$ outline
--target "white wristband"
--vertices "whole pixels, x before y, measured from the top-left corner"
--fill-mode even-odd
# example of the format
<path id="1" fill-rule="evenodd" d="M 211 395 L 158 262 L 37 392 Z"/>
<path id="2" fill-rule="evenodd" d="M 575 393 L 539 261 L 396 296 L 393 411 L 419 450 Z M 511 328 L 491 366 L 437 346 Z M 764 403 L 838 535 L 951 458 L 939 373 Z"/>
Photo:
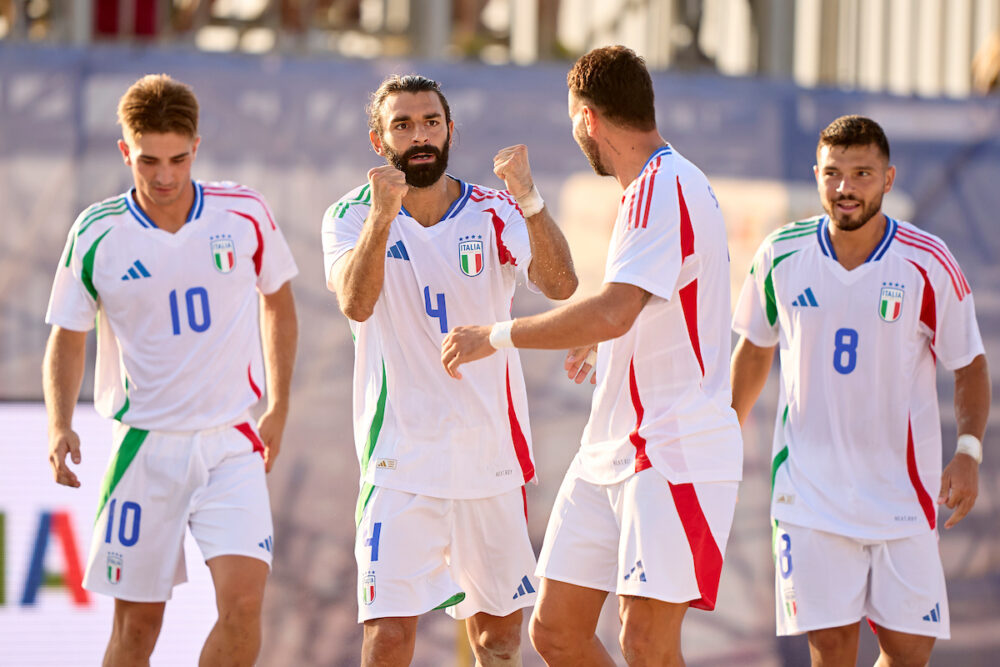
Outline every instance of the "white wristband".
<path id="1" fill-rule="evenodd" d="M 493 325 L 489 337 L 489 342 L 495 349 L 508 348 L 514 347 L 511 337 L 511 332 L 513 320 L 498 322 Z"/>
<path id="2" fill-rule="evenodd" d="M 978 464 L 982 462 L 982 444 L 980 440 L 973 435 L 969 434 L 963 434 L 958 437 L 957 441 L 956 454 L 961 453 L 966 454 L 973 458 Z"/>
<path id="3" fill-rule="evenodd" d="M 532 189 L 525 195 L 520 198 L 517 203 L 520 208 L 525 219 L 532 217 L 541 211 L 545 205 L 536 186 L 533 185 Z"/>

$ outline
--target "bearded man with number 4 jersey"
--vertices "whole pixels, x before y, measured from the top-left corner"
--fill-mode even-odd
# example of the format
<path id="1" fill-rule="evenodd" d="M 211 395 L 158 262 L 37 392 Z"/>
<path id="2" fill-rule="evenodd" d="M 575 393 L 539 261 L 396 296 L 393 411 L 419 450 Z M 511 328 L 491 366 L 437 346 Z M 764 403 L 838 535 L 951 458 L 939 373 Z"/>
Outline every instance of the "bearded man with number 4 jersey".
<path id="1" fill-rule="evenodd" d="M 866 615 L 877 631 L 882 664 L 927 664 L 935 639 L 949 637 L 949 613 L 938 545 L 936 502 L 955 509 L 944 528 L 955 526 L 974 505 L 990 398 L 990 381 L 969 284 L 942 239 L 882 213 L 882 197 L 892 189 L 896 169 L 889 164 L 889 144 L 880 126 L 868 118 L 847 115 L 834 121 L 820 134 L 815 175 L 825 216 L 788 224 L 770 235 L 759 248 L 737 304 L 733 327 L 741 336 L 732 359 L 733 405 L 743 423 L 768 376 L 775 347 L 780 349 L 781 385 L 773 448 L 771 511 L 774 525 L 778 635 L 808 634 L 814 665 L 855 664 L 860 618 Z M 942 449 L 936 387 L 936 364 L 954 372 L 958 448 L 942 475 Z"/>
<path id="2" fill-rule="evenodd" d="M 115 597 L 114 621 L 104 665 L 148 664 L 173 586 L 186 580 L 182 541 L 189 526 L 215 581 L 219 619 L 204 644 L 200 665 L 253 665 L 260 647 L 260 611 L 273 548 L 271 515 L 265 478 L 278 453 L 287 413 L 298 329 L 290 281 L 298 269 L 266 203 L 257 192 L 236 184 L 193 181 L 189 175 L 200 141 L 197 131 L 198 103 L 190 88 L 164 75 L 149 75 L 134 83 L 120 100 L 117 112 L 124 136 L 117 144 L 135 182 L 129 191 L 88 207 L 75 221 L 57 270 L 46 320 L 53 325 L 42 370 L 49 420 L 50 458 L 57 483 L 80 486 L 65 457 L 80 463 L 81 445 L 71 426 L 83 372 L 87 330 L 98 328 L 95 404 L 101 414 L 114 420 L 114 452 L 100 492 L 98 513 L 84 585 L 91 590 Z M 267 388 L 268 409 L 255 425 L 248 412 Z"/>
<path id="3" fill-rule="evenodd" d="M 568 109 L 575 139 L 597 174 L 614 177 L 624 190 L 614 222 L 602 289 L 597 294 L 547 312 L 487 326 L 457 326 L 443 342 L 441 360 L 453 378 L 473 375 L 479 365 L 513 348 L 571 349 L 565 365 L 570 377 L 582 382 L 596 361 L 596 383 L 590 416 L 577 453 L 559 491 L 539 558 L 540 594 L 531 621 L 532 642 L 548 665 L 614 665 L 594 631 L 607 594 L 618 594 L 621 623 L 620 646 L 627 664 L 682 665 L 681 628 L 688 607 L 714 610 L 741 469 L 742 441 L 729 389 L 729 263 L 724 221 L 706 175 L 664 140 L 656 127 L 653 84 L 642 58 L 623 46 L 596 48 L 576 61 L 568 76 Z"/>
<path id="4" fill-rule="evenodd" d="M 568 246 L 534 187 L 524 145 L 502 149 L 494 159 L 494 172 L 506 183 L 506 192 L 465 182 L 445 173 L 453 129 L 450 108 L 437 82 L 414 75 L 388 77 L 373 94 L 369 111 L 370 139 L 375 152 L 390 164 L 368 171 L 368 183 L 351 191 L 325 213 L 322 232 L 327 285 L 335 291 L 355 337 L 354 409 L 355 440 L 361 467 L 361 490 L 356 509 L 359 621 L 364 623 L 363 665 L 406 664 L 412 659 L 418 615 L 441 608 L 465 623 L 479 665 L 520 665 L 521 608 L 535 603 L 534 556 L 527 532 L 524 485 L 535 478 L 524 383 L 517 353 L 500 356 L 481 367 L 467 386 L 455 385 L 437 362 L 441 342 L 453 324 L 509 319 L 516 278 L 524 276 L 550 298 L 568 298 L 577 285 Z"/>

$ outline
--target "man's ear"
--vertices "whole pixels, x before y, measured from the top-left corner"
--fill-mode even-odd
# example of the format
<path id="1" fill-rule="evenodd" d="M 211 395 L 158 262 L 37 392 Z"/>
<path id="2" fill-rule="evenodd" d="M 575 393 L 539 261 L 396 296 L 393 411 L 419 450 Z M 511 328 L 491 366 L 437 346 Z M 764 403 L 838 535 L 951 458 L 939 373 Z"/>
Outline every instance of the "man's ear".
<path id="1" fill-rule="evenodd" d="M 123 161 L 126 165 L 131 166 L 130 150 L 128 144 L 122 139 L 118 139 L 117 144 L 118 148 L 123 157 Z"/>
<path id="2" fill-rule="evenodd" d="M 385 157 L 384 149 L 381 137 L 374 130 L 370 130 L 369 135 L 370 141 L 374 151 L 380 156 Z"/>

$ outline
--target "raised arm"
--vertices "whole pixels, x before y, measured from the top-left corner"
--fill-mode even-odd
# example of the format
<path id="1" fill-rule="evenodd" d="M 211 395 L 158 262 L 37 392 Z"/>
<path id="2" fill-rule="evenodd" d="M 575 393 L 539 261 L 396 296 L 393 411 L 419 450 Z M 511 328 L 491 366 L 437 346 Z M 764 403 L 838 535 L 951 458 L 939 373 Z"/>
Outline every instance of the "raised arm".
<path id="1" fill-rule="evenodd" d="M 971 436 L 981 443 L 984 436 L 991 400 L 991 385 L 986 357 L 980 354 L 968 365 L 955 371 L 955 413 L 958 436 Z M 967 453 L 957 452 L 943 472 L 938 503 L 955 510 L 945 523 L 946 530 L 959 522 L 973 508 L 978 492 L 978 461 Z"/>
<path id="2" fill-rule="evenodd" d="M 535 211 L 541 201 L 532 179 L 526 145 L 516 145 L 500 150 L 494 158 L 494 173 L 505 182 L 506 187 L 524 211 L 529 235 L 532 259 L 528 269 L 528 277 L 548 298 L 560 300 L 568 298 L 576 289 L 578 281 L 567 241 L 545 206 Z"/>
<path id="3" fill-rule="evenodd" d="M 286 282 L 281 288 L 270 294 L 260 296 L 260 320 L 267 388 L 268 407 L 258 422 L 258 430 L 265 447 L 265 471 L 270 471 L 280 450 L 282 435 L 287 419 L 290 402 L 290 387 L 297 349 L 298 327 L 296 310 L 290 282 Z"/>
<path id="4" fill-rule="evenodd" d="M 651 295 L 639 287 L 625 283 L 606 283 L 598 294 L 537 315 L 515 319 L 511 327 L 510 334 L 513 347 L 539 349 L 562 349 L 583 347 L 621 336 L 629 330 Z M 491 326 L 464 326 L 453 329 L 445 338 L 442 345 L 442 361 L 448 374 L 460 380 L 459 365 L 488 356 L 496 351 L 490 341 Z"/>
<path id="5" fill-rule="evenodd" d="M 81 463 L 80 441 L 72 426 L 73 411 L 78 398 L 84 372 L 86 344 L 86 332 L 75 331 L 53 325 L 47 344 L 42 369 L 44 398 L 48 416 L 49 460 L 56 483 L 79 488 L 80 483 L 75 473 L 69 468 L 65 459 L 68 453 L 75 465 Z"/>
<path id="6" fill-rule="evenodd" d="M 368 177 L 371 188 L 371 207 L 356 246 L 337 261 L 328 277 L 328 286 L 336 292 L 341 310 L 351 320 L 362 322 L 371 316 L 383 286 L 386 248 L 391 223 L 400 210 L 403 198 L 409 187 L 405 181 L 405 174 L 392 166 L 386 165 L 369 170 Z"/>
<path id="7" fill-rule="evenodd" d="M 733 352 L 731 363 L 732 404 L 742 427 L 766 382 L 772 364 L 775 347 L 760 347 L 750 342 L 745 336 L 741 336 Z"/>

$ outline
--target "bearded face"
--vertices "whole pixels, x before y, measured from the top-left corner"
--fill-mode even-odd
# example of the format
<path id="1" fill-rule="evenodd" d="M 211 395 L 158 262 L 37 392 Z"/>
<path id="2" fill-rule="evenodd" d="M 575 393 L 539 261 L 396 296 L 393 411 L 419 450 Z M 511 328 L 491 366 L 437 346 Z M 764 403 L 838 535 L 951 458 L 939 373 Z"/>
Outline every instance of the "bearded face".
<path id="1" fill-rule="evenodd" d="M 447 169 L 451 136 L 449 132 L 442 148 L 428 144 L 417 146 L 412 146 L 400 154 L 387 143 L 383 144 L 387 162 L 404 173 L 406 178 L 406 183 L 412 187 L 419 188 L 429 187 L 438 181 Z"/>

